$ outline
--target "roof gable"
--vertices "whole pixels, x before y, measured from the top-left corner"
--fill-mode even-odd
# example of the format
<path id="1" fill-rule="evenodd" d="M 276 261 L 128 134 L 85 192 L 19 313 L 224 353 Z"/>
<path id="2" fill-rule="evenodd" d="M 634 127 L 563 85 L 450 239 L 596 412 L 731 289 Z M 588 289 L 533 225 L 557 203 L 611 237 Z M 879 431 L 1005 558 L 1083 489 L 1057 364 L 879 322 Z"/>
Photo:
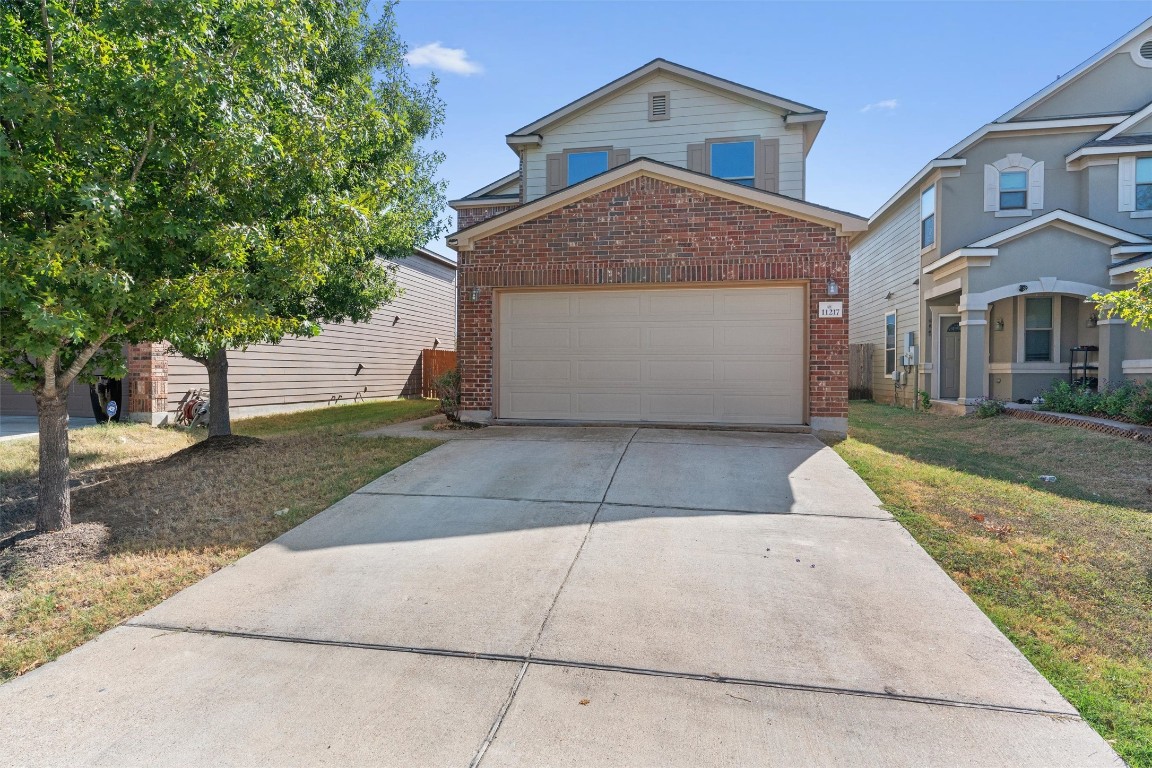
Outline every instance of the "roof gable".
<path id="1" fill-rule="evenodd" d="M 1040 115 L 1040 105 L 1051 100 L 1088 76 L 1102 66 L 1111 62 L 1143 67 L 1135 62 L 1127 50 L 1134 45 L 1138 47 L 1142 41 L 1152 33 L 1152 19 L 1151 17 L 1047 86 L 999 117 L 993 122 L 1004 122 L 1019 119 L 1033 119 L 1040 117 L 1067 116 L 1073 114 L 1089 114 L 1095 111 L 1089 108 L 1076 112 L 1064 112 L 1059 115 Z M 1124 107 L 1120 106 L 1107 111 L 1127 111 Z M 1152 76 L 1152 69 L 1145 69 L 1148 73 Z M 1139 104 L 1129 107 L 1133 109 L 1138 108 Z M 1103 91 L 1115 90 L 1107 87 Z"/>
<path id="2" fill-rule="evenodd" d="M 1057 209 L 1049 213 L 1005 230 L 971 244 L 968 248 L 993 248 L 1046 227 L 1053 226 L 1112 245 L 1119 242 L 1144 244 L 1150 242 L 1147 238 L 1061 209 Z"/>
<path id="3" fill-rule="evenodd" d="M 517 143 L 517 139 L 534 138 L 551 127 L 595 106 L 651 76 L 662 73 L 729 96 L 759 103 L 785 115 L 805 116 L 802 121 L 822 121 L 826 113 L 822 110 L 724 79 L 662 59 L 655 60 L 595 90 L 533 122 L 509 134 L 507 138 L 510 144 Z"/>
<path id="4" fill-rule="evenodd" d="M 736 201 L 754 207 L 799 219 L 819 223 L 834 229 L 837 235 L 843 236 L 864 231 L 867 227 L 867 220 L 857 215 L 817 205 L 793 198 L 748 187 L 645 158 L 639 158 L 559 191 L 535 200 L 461 230 L 448 238 L 447 244 L 458 251 L 470 250 L 474 242 L 540 217 L 602 191 L 639 177 L 652 178 Z"/>

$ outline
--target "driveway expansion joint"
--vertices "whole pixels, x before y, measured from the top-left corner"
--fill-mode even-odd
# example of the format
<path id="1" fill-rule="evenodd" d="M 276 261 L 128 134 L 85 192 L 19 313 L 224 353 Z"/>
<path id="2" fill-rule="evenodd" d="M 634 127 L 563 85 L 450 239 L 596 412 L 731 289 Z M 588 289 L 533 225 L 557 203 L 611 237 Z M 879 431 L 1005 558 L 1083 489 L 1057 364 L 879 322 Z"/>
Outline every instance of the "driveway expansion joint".
<path id="1" fill-rule="evenodd" d="M 157 623 L 128 621 L 121 625 L 130 628 L 157 630 L 166 633 L 186 633 L 226 638 L 333 647 L 360 650 L 409 654 L 517 664 L 523 666 L 514 685 L 518 686 L 528 666 L 556 667 L 729 685 L 896 701 L 905 703 L 1047 717 L 1069 721 L 1082 721 L 1082 717 L 1074 712 L 896 693 L 883 690 L 807 684 L 773 680 L 667 670 L 563 659 L 524 655 L 337 640 L 330 640 L 217 629 L 185 627 Z M 514 689 L 506 702 L 509 707 L 515 694 Z"/>

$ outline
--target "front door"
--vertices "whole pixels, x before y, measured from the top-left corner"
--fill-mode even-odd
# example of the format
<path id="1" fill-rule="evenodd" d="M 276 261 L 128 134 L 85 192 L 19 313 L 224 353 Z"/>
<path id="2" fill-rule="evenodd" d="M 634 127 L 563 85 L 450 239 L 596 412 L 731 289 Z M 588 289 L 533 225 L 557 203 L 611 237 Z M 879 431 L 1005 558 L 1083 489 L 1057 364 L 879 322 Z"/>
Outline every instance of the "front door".
<path id="1" fill-rule="evenodd" d="M 940 355 L 940 399 L 958 399 L 960 387 L 960 372 L 961 332 L 959 316 L 941 316 L 942 333 Z"/>

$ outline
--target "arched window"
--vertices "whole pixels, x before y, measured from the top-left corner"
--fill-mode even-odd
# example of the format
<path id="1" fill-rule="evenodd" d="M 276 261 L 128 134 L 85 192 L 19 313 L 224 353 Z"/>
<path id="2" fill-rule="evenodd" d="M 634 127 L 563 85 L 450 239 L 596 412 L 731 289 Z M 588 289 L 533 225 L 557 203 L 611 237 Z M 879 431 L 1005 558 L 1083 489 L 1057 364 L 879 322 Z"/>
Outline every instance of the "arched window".
<path id="1" fill-rule="evenodd" d="M 1000 216 L 1030 216 L 1032 211 L 1043 209 L 1044 162 L 1031 160 L 1016 152 L 992 164 L 985 165 L 984 210 Z"/>

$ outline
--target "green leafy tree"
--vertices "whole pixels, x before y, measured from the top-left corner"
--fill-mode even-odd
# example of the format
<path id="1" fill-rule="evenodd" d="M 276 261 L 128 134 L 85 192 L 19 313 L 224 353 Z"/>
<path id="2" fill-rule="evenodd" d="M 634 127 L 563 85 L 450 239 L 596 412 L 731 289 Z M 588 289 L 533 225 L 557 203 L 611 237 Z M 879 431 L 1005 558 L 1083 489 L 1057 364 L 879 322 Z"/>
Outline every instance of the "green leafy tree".
<path id="1" fill-rule="evenodd" d="M 1141 329 L 1152 329 L 1152 268 L 1137 270 L 1135 286 L 1130 289 L 1102 294 L 1095 294 L 1092 298 L 1105 317 L 1118 317 Z"/>
<path id="2" fill-rule="evenodd" d="M 227 345 L 306 330 L 311 317 L 354 317 L 363 299 L 387 295 L 386 278 L 369 254 L 400 252 L 399 243 L 428 231 L 428 220 L 399 211 L 438 194 L 428 174 L 436 158 L 395 151 L 378 175 L 369 179 L 367 159 L 340 153 L 381 146 L 367 131 L 382 129 L 389 148 L 409 146 L 440 119 L 431 84 L 423 92 L 396 75 L 403 54 L 392 30 L 390 6 L 376 26 L 365 23 L 363 4 L 324 0 L 208 0 L 195 4 L 122 0 L 8 0 L 0 12 L 0 376 L 35 395 L 40 423 L 39 531 L 59 530 L 70 524 L 66 396 L 70 383 L 123 372 L 122 344 L 139 340 L 190 339 L 196 326 L 209 347 L 218 330 Z M 375 62 L 386 71 L 379 81 L 340 77 Z M 345 245 L 359 260 L 319 257 Z M 368 290 L 340 294 L 358 274 Z M 274 285 L 289 286 L 274 302 L 267 298 Z"/>
<path id="3" fill-rule="evenodd" d="M 437 132 L 443 109 L 434 92 L 434 81 L 423 87 L 409 81 L 403 46 L 396 35 L 390 5 L 379 22 L 366 25 L 363 7 L 353 3 L 316 15 L 311 26 L 323 44 L 293 72 L 289 99 L 282 103 L 265 99 L 248 107 L 249 120 L 263 127 L 257 140 L 275 149 L 255 156 L 253 164 L 232 178 L 237 187 L 197 226 L 226 265 L 205 276 L 198 303 L 174 322 L 167 338 L 177 350 L 207 367 L 211 402 L 209 438 L 230 434 L 227 350 L 258 343 L 277 343 L 285 337 L 319 334 L 321 322 L 367 321 L 375 308 L 397 296 L 392 259 L 402 257 L 440 233 L 443 187 L 432 180 L 440 157 L 422 150 L 419 142 Z"/>

